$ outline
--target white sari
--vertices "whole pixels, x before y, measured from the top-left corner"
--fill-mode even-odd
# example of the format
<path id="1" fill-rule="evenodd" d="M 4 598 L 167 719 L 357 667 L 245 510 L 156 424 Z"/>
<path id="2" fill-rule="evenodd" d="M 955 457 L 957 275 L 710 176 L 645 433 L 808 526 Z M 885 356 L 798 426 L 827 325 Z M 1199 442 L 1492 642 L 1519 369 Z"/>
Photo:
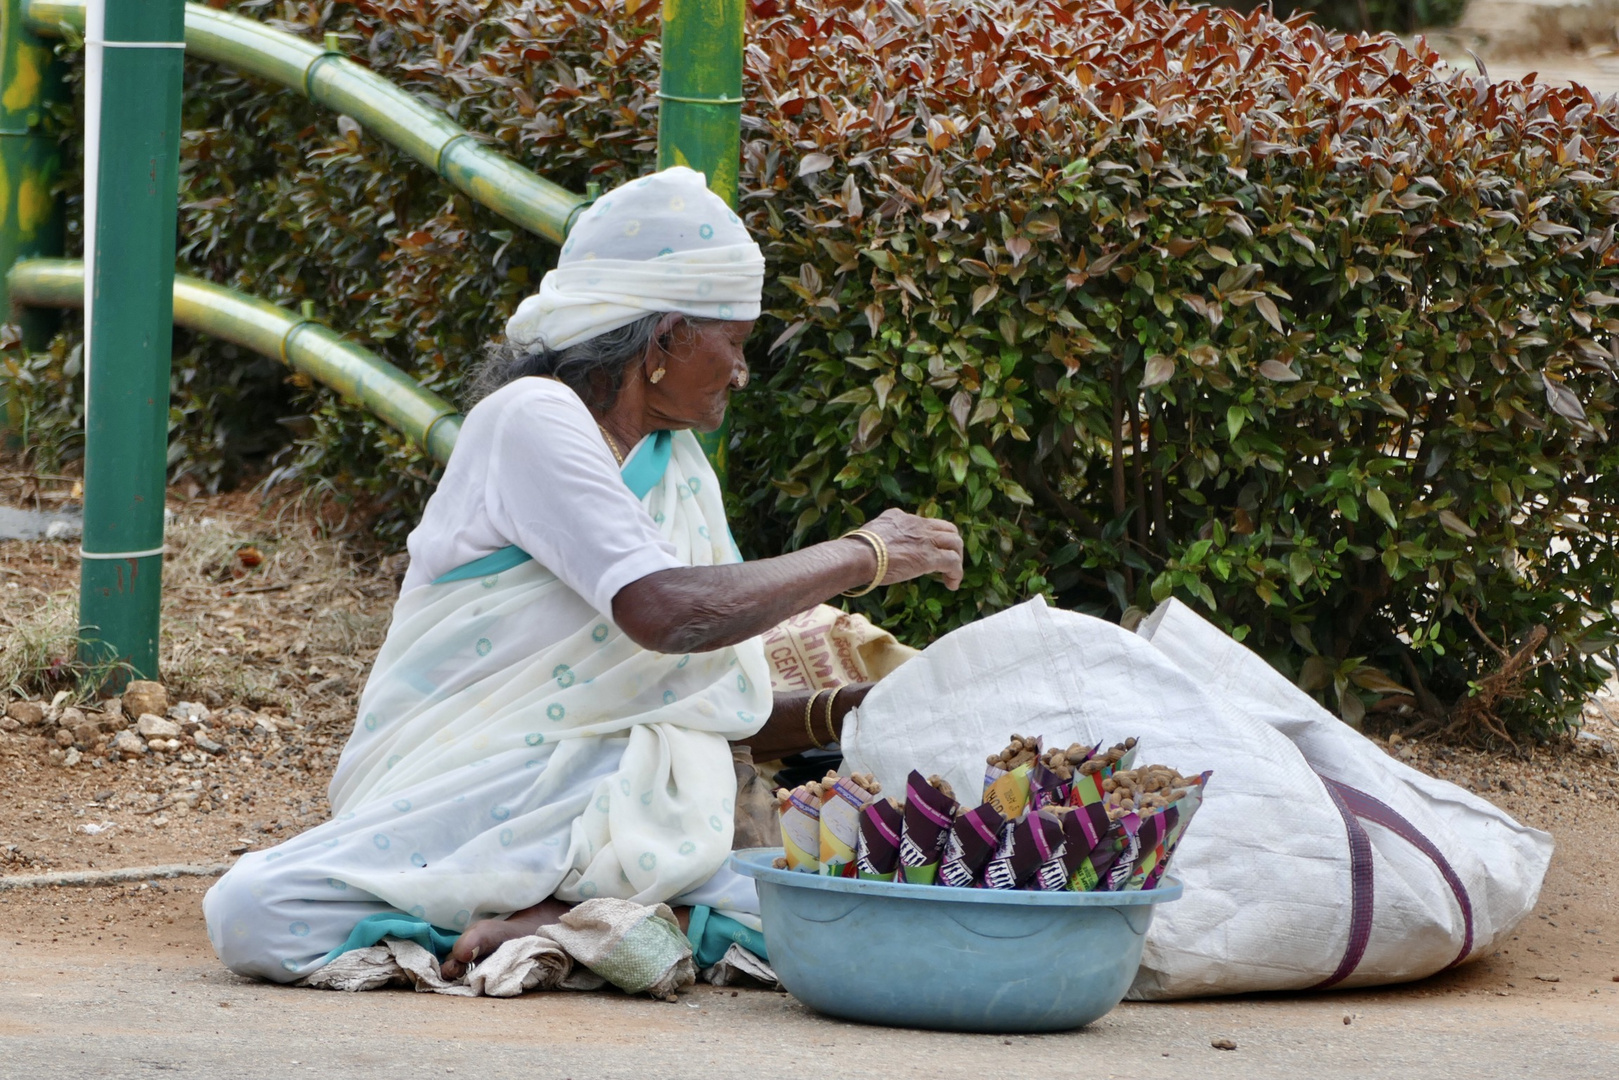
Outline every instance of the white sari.
<path id="1" fill-rule="evenodd" d="M 663 655 L 638 647 L 606 616 L 524 553 L 510 547 L 404 595 L 360 701 L 359 720 L 331 783 L 330 801 L 337 829 L 352 822 L 371 842 L 337 844 L 323 862 L 329 876 L 441 927 L 460 929 L 479 917 L 524 908 L 552 895 L 567 902 L 611 896 L 648 904 L 671 899 L 704 883 L 720 869 L 731 847 L 735 777 L 728 740 L 745 738 L 760 729 L 773 707 L 769 669 L 759 639 L 706 653 Z M 718 481 L 691 433 L 659 433 L 642 442 L 623 469 L 627 482 L 685 563 L 704 566 L 741 561 L 726 525 Z"/>

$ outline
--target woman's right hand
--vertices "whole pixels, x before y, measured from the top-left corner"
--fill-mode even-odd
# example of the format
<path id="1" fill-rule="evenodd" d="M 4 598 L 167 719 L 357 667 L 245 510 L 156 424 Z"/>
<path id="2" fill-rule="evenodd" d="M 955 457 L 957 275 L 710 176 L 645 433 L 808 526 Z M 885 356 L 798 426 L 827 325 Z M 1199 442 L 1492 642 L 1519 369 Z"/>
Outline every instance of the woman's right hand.
<path id="1" fill-rule="evenodd" d="M 888 570 L 881 584 L 888 585 L 935 573 L 939 574 L 948 589 L 957 590 L 963 577 L 963 544 L 958 528 L 952 522 L 918 516 L 896 509 L 888 509 L 861 527 L 879 536 L 886 543 L 889 559 Z M 852 542 L 870 548 L 862 539 L 851 538 Z"/>

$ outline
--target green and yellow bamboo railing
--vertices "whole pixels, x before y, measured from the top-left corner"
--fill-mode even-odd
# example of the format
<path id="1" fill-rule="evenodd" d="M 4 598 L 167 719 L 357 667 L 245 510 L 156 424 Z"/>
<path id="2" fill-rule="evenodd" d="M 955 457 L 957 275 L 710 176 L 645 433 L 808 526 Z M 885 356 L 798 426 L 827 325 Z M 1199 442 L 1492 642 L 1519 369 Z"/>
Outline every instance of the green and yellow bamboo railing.
<path id="1" fill-rule="evenodd" d="M 52 45 L 28 30 L 19 13 L 24 0 L 0 0 L 0 28 L 10 31 L 0 34 L 0 171 L 0 267 L 8 266 L 20 258 L 62 253 L 63 223 L 60 201 L 51 195 L 60 170 L 60 151 L 55 132 L 47 125 L 50 108 L 68 98 L 59 62 L 54 57 Z M 39 318 L 39 312 L 19 312 L 25 343 L 32 348 L 43 347 L 52 328 L 50 320 Z M 0 316 L 7 309 L 7 299 L 0 285 Z"/>
<path id="2" fill-rule="evenodd" d="M 562 242 L 572 217 L 588 200 L 536 175 L 489 148 L 437 110 L 342 54 L 335 35 L 329 35 L 323 48 L 249 18 L 194 3 L 185 4 L 184 40 L 187 54 L 277 83 L 358 122 L 369 134 L 400 149 L 481 204 L 515 224 L 556 243 Z M 83 33 L 87 0 L 16 0 L 33 33 L 60 37 L 65 27 Z"/>
<path id="3" fill-rule="evenodd" d="M 293 314 L 282 307 L 201 279 L 175 274 L 173 294 L 173 324 L 202 332 L 271 358 L 339 393 L 347 402 L 362 407 L 424 449 L 435 461 L 447 462 L 461 425 L 461 416 L 446 400 L 412 380 L 405 372 L 304 314 Z M 32 259 L 15 264 L 6 279 L 15 303 L 50 308 L 74 308 L 83 306 L 84 265 L 74 259 Z"/>
<path id="4" fill-rule="evenodd" d="M 178 111 L 156 94 L 134 94 L 104 107 L 118 113 L 112 143 L 140 149 L 169 200 L 167 266 L 158 265 L 164 223 L 137 197 L 119 226 L 86 238 L 97 260 L 95 335 L 87 325 L 87 404 L 97 420 L 87 421 L 86 527 L 80 622 L 90 658 L 123 660 L 138 675 L 156 675 L 166 399 L 169 356 L 158 356 L 151 322 L 188 326 L 275 358 L 359 404 L 444 462 L 454 444 L 461 420 L 447 403 L 380 358 L 303 315 L 198 279 L 175 275 L 170 286 Z M 182 35 L 185 52 L 276 83 L 355 119 L 368 133 L 401 149 L 482 205 L 543 238 L 559 243 L 588 199 L 548 182 L 487 147 L 435 109 L 343 55 L 334 34 L 321 47 L 238 15 L 179 0 L 105 0 L 102 26 L 90 28 L 90 0 L 0 0 L 0 211 L 0 264 L 12 306 L 67 307 L 84 305 L 86 270 L 82 264 L 42 257 L 60 253 L 60 206 L 31 202 L 32 219 L 19 212 L 23 182 L 54 175 L 55 140 L 36 130 L 49 102 L 62 98 L 60 75 L 43 38 L 100 32 L 107 40 L 103 55 L 122 57 L 104 78 L 129 79 L 131 71 L 162 75 L 151 86 L 176 88 L 175 73 L 160 57 Z M 711 189 L 737 205 L 745 0 L 665 0 L 659 166 L 685 164 L 706 172 Z M 127 199 L 114 177 L 87 175 L 87 181 Z M 707 444 L 723 477 L 724 434 Z M 89 375 L 94 367 L 107 384 L 98 389 Z"/>

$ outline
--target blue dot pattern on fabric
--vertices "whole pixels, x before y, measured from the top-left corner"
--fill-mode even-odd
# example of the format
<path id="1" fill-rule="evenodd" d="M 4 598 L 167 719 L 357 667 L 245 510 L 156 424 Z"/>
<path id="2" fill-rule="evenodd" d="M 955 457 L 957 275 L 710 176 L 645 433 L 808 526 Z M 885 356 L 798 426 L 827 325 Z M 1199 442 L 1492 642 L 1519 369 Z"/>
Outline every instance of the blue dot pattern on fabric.
<path id="1" fill-rule="evenodd" d="M 721 818 L 716 815 L 709 818 L 709 823 L 714 832 L 722 832 L 724 826 Z"/>
<path id="2" fill-rule="evenodd" d="M 321 846 L 325 848 L 335 848 L 340 844 L 341 840 L 340 838 L 333 838 L 323 842 Z"/>
<path id="3" fill-rule="evenodd" d="M 505 828 L 500 831 L 498 838 L 501 846 L 509 846 L 512 842 L 515 834 L 511 828 Z"/>
<path id="4" fill-rule="evenodd" d="M 499 584 L 499 574 L 486 577 L 481 580 L 481 586 L 485 589 L 493 589 Z"/>
<path id="5" fill-rule="evenodd" d="M 748 689 L 748 682 L 744 674 L 739 673 L 737 677 L 737 686 L 738 690 L 745 693 Z"/>
<path id="6" fill-rule="evenodd" d="M 400 761 L 402 760 L 401 755 L 390 755 L 385 764 L 385 769 L 389 770 Z"/>
<path id="7" fill-rule="evenodd" d="M 681 855 L 692 855 L 696 850 L 696 845 L 691 841 L 688 840 L 681 843 L 678 850 Z"/>
<path id="8" fill-rule="evenodd" d="M 510 817 L 511 812 L 509 808 L 503 805 L 496 805 L 490 809 L 490 816 L 497 821 L 503 821 Z"/>
<path id="9" fill-rule="evenodd" d="M 563 664 L 553 669 L 552 676 L 561 687 L 566 688 L 572 685 L 575 680 L 575 676 L 569 665 Z"/>
<path id="10" fill-rule="evenodd" d="M 492 644 L 489 638 L 479 638 L 475 646 L 476 652 L 481 657 L 488 656 L 492 649 Z"/>
<path id="11" fill-rule="evenodd" d="M 677 669 L 682 669 L 686 667 L 690 660 L 690 654 L 686 654 L 676 665 Z"/>
<path id="12" fill-rule="evenodd" d="M 739 709 L 736 714 L 740 721 L 747 724 L 751 724 L 755 722 L 755 718 L 754 714 Z"/>
<path id="13" fill-rule="evenodd" d="M 524 765 L 525 769 L 532 768 L 539 766 L 542 763 L 537 759 L 526 760 Z"/>
<path id="14" fill-rule="evenodd" d="M 326 880 L 328 885 L 332 888 L 339 891 L 346 891 L 349 887 L 348 883 L 340 879 L 329 877 Z"/>
<path id="15" fill-rule="evenodd" d="M 411 809 L 412 805 L 409 799 L 400 799 L 394 801 L 393 806 L 395 810 L 402 813 L 407 812 Z"/>
<path id="16" fill-rule="evenodd" d="M 423 868 L 427 866 L 427 861 L 424 855 L 419 852 L 411 854 L 410 860 L 411 864 L 418 868 Z"/>
<path id="17" fill-rule="evenodd" d="M 687 484 L 692 493 L 695 494 L 699 492 L 701 488 L 701 483 L 700 478 L 694 477 L 688 479 Z"/>
<path id="18" fill-rule="evenodd" d="M 470 910 L 462 909 L 457 912 L 453 918 L 453 925 L 458 929 L 467 926 L 471 918 Z"/>
<path id="19" fill-rule="evenodd" d="M 529 746 L 536 746 L 541 745 L 544 741 L 544 737 L 542 733 L 527 733 L 524 738 L 525 743 Z"/>
<path id="20" fill-rule="evenodd" d="M 607 813 L 610 807 L 610 799 L 608 795 L 604 793 L 597 799 L 595 804 L 598 811 L 602 813 Z"/>
<path id="21" fill-rule="evenodd" d="M 547 707 L 547 716 L 553 721 L 559 721 L 563 719 L 566 713 L 565 707 L 559 703 L 554 703 Z"/>
<path id="22" fill-rule="evenodd" d="M 641 868 L 646 871 L 650 871 L 654 869 L 657 860 L 655 854 L 649 851 L 644 853 L 639 857 L 638 862 Z"/>
<path id="23" fill-rule="evenodd" d="M 375 731 L 378 721 L 374 713 L 367 713 L 363 720 L 363 725 L 367 731 Z"/>
<path id="24" fill-rule="evenodd" d="M 718 306 L 717 314 L 720 319 L 730 319 L 734 312 L 732 305 L 723 303 Z"/>
<path id="25" fill-rule="evenodd" d="M 733 798 L 727 797 L 722 800 L 722 810 L 728 813 L 733 812 Z"/>
<path id="26" fill-rule="evenodd" d="M 640 797 L 640 801 L 642 805 L 650 805 L 653 797 L 653 792 L 649 790 L 642 793 Z"/>
<path id="27" fill-rule="evenodd" d="M 276 860 L 284 856 L 285 852 L 280 850 L 274 850 L 267 853 L 265 860 L 267 862 Z"/>
<path id="28" fill-rule="evenodd" d="M 425 918 L 425 908 L 421 905 L 413 905 L 407 913 L 418 918 Z"/>
<path id="29" fill-rule="evenodd" d="M 305 937 L 309 935 L 311 931 L 310 925 L 306 922 L 298 921 L 290 924 L 288 929 L 289 933 L 296 937 Z"/>
<path id="30" fill-rule="evenodd" d="M 704 526 L 699 526 L 698 531 L 700 536 L 705 539 L 710 539 L 710 534 L 706 525 Z"/>
<path id="31" fill-rule="evenodd" d="M 665 520 L 665 515 L 660 511 L 653 515 L 655 523 L 662 525 Z"/>
<path id="32" fill-rule="evenodd" d="M 598 643 L 605 641 L 609 634 L 609 627 L 605 624 L 598 624 L 593 630 L 591 635 L 593 640 Z"/>
<path id="33" fill-rule="evenodd" d="M 664 690 L 662 697 L 664 705 L 673 704 L 676 700 L 676 693 L 672 690 Z"/>
<path id="34" fill-rule="evenodd" d="M 711 224 L 705 223 L 699 227 L 699 236 L 703 239 L 712 239 L 715 230 Z"/>
<path id="35" fill-rule="evenodd" d="M 380 833 L 373 836 L 373 844 L 380 850 L 385 850 L 389 848 L 391 841 L 386 835 Z"/>
<path id="36" fill-rule="evenodd" d="M 620 779 L 620 789 L 622 793 L 627 796 L 631 794 L 631 785 L 629 779 Z"/>
<path id="37" fill-rule="evenodd" d="M 295 972 L 301 966 L 299 962 L 292 958 L 284 958 L 281 963 L 282 967 L 289 972 Z"/>
<path id="38" fill-rule="evenodd" d="M 579 889 L 579 894 L 587 899 L 595 897 L 598 890 L 596 884 L 590 881 L 583 882 Z"/>
<path id="39" fill-rule="evenodd" d="M 665 247 L 658 252 L 658 257 L 661 257 L 673 254 L 673 249 L 669 247 Z"/>
<path id="40" fill-rule="evenodd" d="M 356 815 L 356 812 L 350 811 L 338 816 L 335 820 L 341 822 L 345 822 L 354 819 Z"/>

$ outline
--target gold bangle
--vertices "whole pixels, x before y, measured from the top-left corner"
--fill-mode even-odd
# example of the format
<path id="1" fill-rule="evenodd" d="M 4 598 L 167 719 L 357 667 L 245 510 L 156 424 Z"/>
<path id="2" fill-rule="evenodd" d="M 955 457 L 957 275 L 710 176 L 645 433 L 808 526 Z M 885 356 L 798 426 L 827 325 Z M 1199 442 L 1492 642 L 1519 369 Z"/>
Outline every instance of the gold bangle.
<path id="1" fill-rule="evenodd" d="M 806 735 L 813 746 L 818 749 L 826 749 L 826 745 L 817 740 L 813 731 L 813 717 L 815 704 L 820 695 L 826 692 L 824 688 L 812 692 L 806 705 L 805 717 L 806 727 Z"/>
<path id="2" fill-rule="evenodd" d="M 875 552 L 877 563 L 877 570 L 872 582 L 863 589 L 845 591 L 842 595 L 848 597 L 856 597 L 865 595 L 876 589 L 887 575 L 889 564 L 889 557 L 886 543 L 879 535 L 867 529 L 857 529 L 844 534 L 844 538 L 857 538 L 867 543 Z"/>
<path id="3" fill-rule="evenodd" d="M 828 735 L 828 745 L 839 742 L 839 734 L 833 727 L 832 719 L 837 694 L 842 688 L 841 686 L 831 687 L 827 702 L 825 717 L 825 724 Z"/>

